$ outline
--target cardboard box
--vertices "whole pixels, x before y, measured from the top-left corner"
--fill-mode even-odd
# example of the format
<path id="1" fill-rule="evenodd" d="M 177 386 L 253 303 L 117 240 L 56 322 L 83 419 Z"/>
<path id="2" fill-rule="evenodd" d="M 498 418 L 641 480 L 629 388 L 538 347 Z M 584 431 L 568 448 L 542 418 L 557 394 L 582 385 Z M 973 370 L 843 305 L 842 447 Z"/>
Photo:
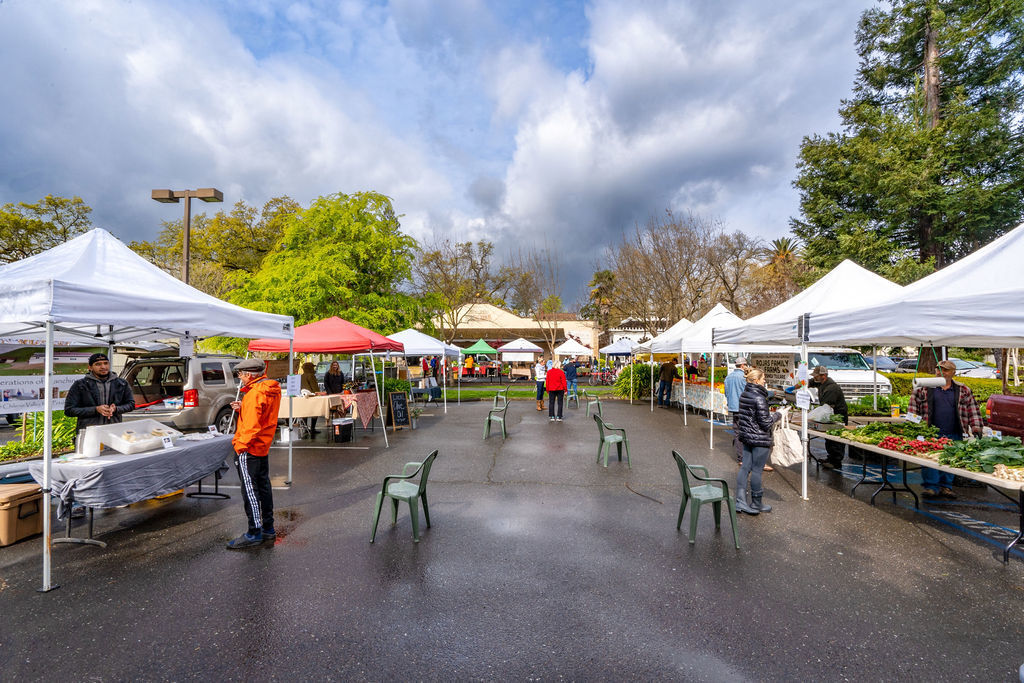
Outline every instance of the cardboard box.
<path id="1" fill-rule="evenodd" d="M 42 514 L 42 491 L 37 483 L 19 484 L 0 485 L 0 548 L 42 532 L 43 525 Z"/>

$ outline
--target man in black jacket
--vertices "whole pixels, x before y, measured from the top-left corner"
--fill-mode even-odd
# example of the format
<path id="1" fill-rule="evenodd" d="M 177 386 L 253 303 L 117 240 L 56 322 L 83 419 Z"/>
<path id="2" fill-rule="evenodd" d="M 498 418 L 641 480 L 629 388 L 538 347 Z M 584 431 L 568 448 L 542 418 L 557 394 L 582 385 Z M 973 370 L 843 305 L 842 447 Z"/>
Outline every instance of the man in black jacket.
<path id="1" fill-rule="evenodd" d="M 76 433 L 89 426 L 122 422 L 123 413 L 132 411 L 135 407 L 134 396 L 128 383 L 110 371 L 110 364 L 107 355 L 102 353 L 94 353 L 89 358 L 89 373 L 72 384 L 66 396 L 64 414 L 78 418 Z"/>
<path id="2" fill-rule="evenodd" d="M 820 405 L 829 405 L 834 413 L 842 416 L 844 425 L 848 422 L 848 408 L 843 391 L 835 381 L 828 377 L 828 369 L 824 366 L 817 366 L 813 370 L 809 387 L 818 387 L 818 401 Z M 828 458 L 828 466 L 837 469 L 841 468 L 844 457 L 844 445 L 827 439 L 825 445 Z"/>

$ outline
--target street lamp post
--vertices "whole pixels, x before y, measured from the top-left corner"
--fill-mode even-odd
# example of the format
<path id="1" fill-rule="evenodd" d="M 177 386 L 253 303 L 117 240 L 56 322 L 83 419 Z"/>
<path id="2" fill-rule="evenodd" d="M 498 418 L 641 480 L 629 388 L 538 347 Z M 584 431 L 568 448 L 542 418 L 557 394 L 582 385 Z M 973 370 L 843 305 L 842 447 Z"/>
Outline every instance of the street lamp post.
<path id="1" fill-rule="evenodd" d="M 151 196 L 153 200 L 163 203 L 177 203 L 184 197 L 183 253 L 182 279 L 185 283 L 189 283 L 190 235 L 190 198 L 196 198 L 206 202 L 223 202 L 223 194 L 220 190 L 213 188 L 201 188 L 196 190 L 188 190 L 174 191 L 166 189 L 154 189 Z"/>

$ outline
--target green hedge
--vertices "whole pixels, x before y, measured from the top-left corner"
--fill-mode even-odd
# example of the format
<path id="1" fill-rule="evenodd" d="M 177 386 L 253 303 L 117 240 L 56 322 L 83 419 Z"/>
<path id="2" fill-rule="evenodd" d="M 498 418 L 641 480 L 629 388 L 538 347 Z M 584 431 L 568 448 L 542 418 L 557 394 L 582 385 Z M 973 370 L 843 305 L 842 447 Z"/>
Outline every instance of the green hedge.
<path id="1" fill-rule="evenodd" d="M 986 379 L 957 376 L 955 381 L 969 387 L 980 405 L 984 405 L 990 395 L 1003 393 L 1001 379 Z M 880 373 L 889 379 L 895 395 L 909 396 L 912 390 L 912 384 L 915 377 L 934 377 L 935 375 L 920 373 Z M 1013 394 L 1024 395 L 1024 384 L 1020 387 L 1007 386 L 1007 392 Z"/>

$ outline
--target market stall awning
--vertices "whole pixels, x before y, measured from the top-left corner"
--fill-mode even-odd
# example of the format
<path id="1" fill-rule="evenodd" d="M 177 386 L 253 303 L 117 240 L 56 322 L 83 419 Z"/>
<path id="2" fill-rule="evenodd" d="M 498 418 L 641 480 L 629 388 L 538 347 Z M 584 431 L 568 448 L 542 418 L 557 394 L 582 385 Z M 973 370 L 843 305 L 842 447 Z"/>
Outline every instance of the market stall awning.
<path id="1" fill-rule="evenodd" d="M 518 339 L 498 347 L 497 351 L 503 353 L 529 353 L 527 354 L 543 353 L 543 349 L 539 346 L 523 338 Z"/>
<path id="2" fill-rule="evenodd" d="M 583 345 L 575 340 L 570 338 L 554 349 L 554 356 L 592 356 L 593 352 L 590 348 Z"/>
<path id="3" fill-rule="evenodd" d="M 402 353 L 404 349 L 403 344 L 378 333 L 337 317 L 333 317 L 300 326 L 295 328 L 294 351 L 298 353 L 348 353 L 392 351 Z M 247 348 L 252 351 L 287 353 L 289 349 L 289 342 L 273 339 L 252 339 Z"/>
<path id="4" fill-rule="evenodd" d="M 461 354 L 463 350 L 411 328 L 387 336 L 389 338 L 404 345 L 404 352 L 406 356 L 443 355 L 456 357 Z"/>
<path id="5" fill-rule="evenodd" d="M 829 312 L 811 312 L 804 319 L 808 342 L 851 345 L 951 345 L 969 347 L 1024 347 L 1024 272 L 1024 224 L 949 266 L 905 287 L 886 300 Z"/>
<path id="6" fill-rule="evenodd" d="M 616 355 L 627 356 L 632 354 L 638 343 L 630 339 L 624 337 L 611 344 L 599 349 L 599 352 L 606 355 Z"/>
<path id="7" fill-rule="evenodd" d="M 44 338 L 46 321 L 56 323 L 55 337 L 57 341 L 91 340 L 95 344 L 161 339 L 187 335 L 195 338 L 222 335 L 245 337 L 292 338 L 293 317 L 250 310 L 220 300 L 188 285 L 148 262 L 108 232 L 98 228 L 37 255 L 0 267 L 0 336 L 21 340 L 39 340 Z"/>
<path id="8" fill-rule="evenodd" d="M 904 288 L 848 260 L 845 260 L 815 283 L 781 304 L 747 320 L 734 325 L 723 325 L 714 330 L 715 345 L 726 343 L 737 344 L 756 342 L 763 343 L 799 344 L 801 340 L 798 328 L 801 316 L 808 313 L 842 312 L 850 310 L 852 301 L 872 303 L 886 300 L 898 295 Z"/>
<path id="9" fill-rule="evenodd" d="M 677 354 L 679 351 L 679 340 L 684 332 L 693 324 L 688 319 L 684 318 L 674 324 L 662 333 L 652 339 L 638 345 L 634 349 L 634 353 L 662 353 Z"/>
<path id="10" fill-rule="evenodd" d="M 466 355 L 473 354 L 490 354 L 497 353 L 497 350 L 492 347 L 483 339 L 480 339 L 469 348 L 463 349 L 462 353 Z"/>

